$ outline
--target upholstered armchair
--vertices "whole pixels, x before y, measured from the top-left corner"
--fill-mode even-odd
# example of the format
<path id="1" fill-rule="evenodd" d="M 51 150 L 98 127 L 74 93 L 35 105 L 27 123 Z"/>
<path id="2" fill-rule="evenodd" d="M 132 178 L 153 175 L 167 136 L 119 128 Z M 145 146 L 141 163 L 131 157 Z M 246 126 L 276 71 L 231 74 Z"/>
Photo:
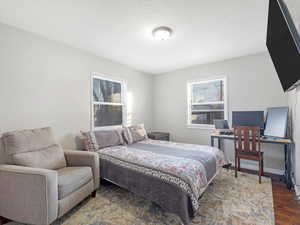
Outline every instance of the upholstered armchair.
<path id="1" fill-rule="evenodd" d="M 97 153 L 70 150 L 64 151 L 56 142 L 53 136 L 51 127 L 39 129 L 18 131 L 6 133 L 1 137 L 0 156 L 0 216 L 11 220 L 28 224 L 47 225 L 63 215 L 85 198 L 90 195 L 95 195 L 95 191 L 99 185 L 99 159 Z"/>

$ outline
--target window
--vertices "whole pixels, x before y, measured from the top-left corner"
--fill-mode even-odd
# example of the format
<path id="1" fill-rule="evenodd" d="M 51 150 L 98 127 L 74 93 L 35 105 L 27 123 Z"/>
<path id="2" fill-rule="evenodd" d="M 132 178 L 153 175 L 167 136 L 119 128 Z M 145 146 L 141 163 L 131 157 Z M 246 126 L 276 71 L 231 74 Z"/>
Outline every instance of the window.
<path id="1" fill-rule="evenodd" d="M 226 106 L 226 79 L 217 79 L 215 80 L 202 81 L 194 82 L 189 82 L 188 85 L 188 126 L 195 127 L 213 127 L 214 121 L 216 119 L 227 119 Z"/>
<path id="2" fill-rule="evenodd" d="M 125 119 L 125 109 L 124 100 L 125 86 L 124 82 L 120 81 L 112 80 L 101 77 L 96 76 L 92 76 L 92 129 L 95 129 L 108 126 L 119 126 L 123 124 Z"/>

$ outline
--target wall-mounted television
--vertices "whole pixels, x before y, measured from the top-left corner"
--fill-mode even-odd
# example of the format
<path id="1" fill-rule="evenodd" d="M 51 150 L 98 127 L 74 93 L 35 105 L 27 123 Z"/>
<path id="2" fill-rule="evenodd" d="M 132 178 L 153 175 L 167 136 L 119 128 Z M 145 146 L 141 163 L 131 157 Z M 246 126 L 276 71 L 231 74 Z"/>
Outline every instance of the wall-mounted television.
<path id="1" fill-rule="evenodd" d="M 300 36 L 294 21 L 291 15 L 287 6 L 283 0 L 269 0 L 268 28 L 267 31 L 267 47 L 280 80 L 282 86 L 284 91 L 290 90 L 294 88 L 299 84 L 300 74 Z"/>
<path id="2" fill-rule="evenodd" d="M 263 131 L 264 127 L 264 111 L 233 111 L 232 114 L 232 127 L 239 126 L 259 126 Z"/>

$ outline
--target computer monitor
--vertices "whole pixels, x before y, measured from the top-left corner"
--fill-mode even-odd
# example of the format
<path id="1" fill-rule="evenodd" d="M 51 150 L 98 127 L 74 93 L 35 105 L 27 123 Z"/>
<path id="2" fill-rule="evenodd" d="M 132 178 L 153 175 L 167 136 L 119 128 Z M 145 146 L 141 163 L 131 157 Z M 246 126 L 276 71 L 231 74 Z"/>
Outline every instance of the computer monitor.
<path id="1" fill-rule="evenodd" d="M 214 120 L 215 129 L 229 129 L 229 126 L 227 120 Z"/>
<path id="2" fill-rule="evenodd" d="M 239 126 L 259 126 L 263 131 L 264 127 L 264 111 L 233 111 L 232 114 L 232 127 Z"/>
<path id="3" fill-rule="evenodd" d="M 287 127 L 288 119 L 288 111 L 289 111 L 288 107 L 271 107 L 273 108 L 268 108 L 267 113 L 266 126 L 264 132 L 264 136 L 277 137 L 281 138 L 285 138 L 286 136 Z"/>

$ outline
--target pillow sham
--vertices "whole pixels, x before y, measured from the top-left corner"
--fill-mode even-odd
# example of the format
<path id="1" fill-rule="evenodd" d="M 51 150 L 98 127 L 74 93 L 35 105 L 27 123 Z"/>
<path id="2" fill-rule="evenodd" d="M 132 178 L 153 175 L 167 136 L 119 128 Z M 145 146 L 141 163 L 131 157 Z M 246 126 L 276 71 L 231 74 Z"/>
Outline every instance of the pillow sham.
<path id="1" fill-rule="evenodd" d="M 127 144 L 131 144 L 147 139 L 147 133 L 144 127 L 144 124 L 140 124 L 136 125 L 127 127 L 124 127 L 123 132 L 124 137 L 127 143 Z"/>
<path id="2" fill-rule="evenodd" d="M 122 130 L 120 129 L 114 129 L 110 130 L 102 130 L 86 132 L 81 132 L 84 138 L 84 142 L 85 148 L 88 151 L 97 151 L 103 148 L 108 147 L 114 146 L 121 145 L 125 144 L 124 140 L 122 136 Z"/>

